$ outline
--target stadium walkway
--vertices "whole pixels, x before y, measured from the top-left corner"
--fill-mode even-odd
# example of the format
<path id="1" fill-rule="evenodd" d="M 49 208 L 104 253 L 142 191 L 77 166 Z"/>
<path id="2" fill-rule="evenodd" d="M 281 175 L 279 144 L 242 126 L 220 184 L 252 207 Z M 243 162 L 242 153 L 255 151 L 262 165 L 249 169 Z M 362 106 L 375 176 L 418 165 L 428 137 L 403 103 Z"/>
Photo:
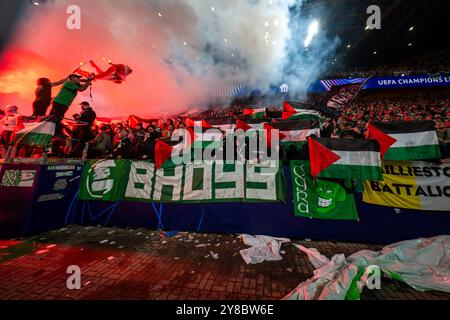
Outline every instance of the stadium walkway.
<path id="1" fill-rule="evenodd" d="M 20 300 L 25 299 L 80 299 L 84 300 L 111 299 L 204 300 L 213 299 L 228 300 L 281 299 L 299 284 L 313 275 L 313 268 L 306 256 L 290 244 L 283 245 L 283 260 L 278 262 L 267 262 L 256 265 L 246 265 L 238 251 L 248 247 L 235 235 L 217 235 L 180 233 L 170 238 L 161 236 L 159 232 L 140 229 L 134 230 L 72 226 L 59 230 L 51 231 L 38 236 L 20 241 L 10 240 L 0 240 L 0 299 Z M 378 300 L 382 299 L 405 300 L 425 299 L 430 300 L 450 300 L 450 295 L 436 292 L 420 293 L 404 284 L 382 278 L 382 290 L 364 290 L 362 300 Z M 328 242 L 293 241 L 308 247 L 314 247 L 328 257 L 338 253 L 350 254 L 363 249 L 379 250 L 382 246 Z M 68 290 L 66 283 L 68 275 L 66 271 L 69 265 L 78 265 L 81 269 L 81 290 Z"/>

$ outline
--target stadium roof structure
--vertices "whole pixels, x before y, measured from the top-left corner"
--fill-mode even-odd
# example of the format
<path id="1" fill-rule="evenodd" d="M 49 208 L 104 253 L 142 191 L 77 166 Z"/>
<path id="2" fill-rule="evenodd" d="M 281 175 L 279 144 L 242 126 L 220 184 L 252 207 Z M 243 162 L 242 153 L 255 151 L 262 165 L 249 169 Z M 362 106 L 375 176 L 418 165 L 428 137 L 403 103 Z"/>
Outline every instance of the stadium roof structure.
<path id="1" fill-rule="evenodd" d="M 328 36 L 338 36 L 342 42 L 336 56 L 338 60 L 337 66 L 344 68 L 355 67 L 370 67 L 374 65 L 382 65 L 404 61 L 424 55 L 428 53 L 443 50 L 448 50 L 449 45 L 444 34 L 448 30 L 447 19 L 448 12 L 444 9 L 445 0 L 423 0 L 418 1 L 404 0 L 306 0 L 302 6 L 302 16 L 309 19 L 317 14 L 321 22 L 321 29 L 327 32 Z M 381 9 L 381 30 L 366 30 L 367 20 L 370 15 L 366 13 L 369 5 L 378 5 Z"/>

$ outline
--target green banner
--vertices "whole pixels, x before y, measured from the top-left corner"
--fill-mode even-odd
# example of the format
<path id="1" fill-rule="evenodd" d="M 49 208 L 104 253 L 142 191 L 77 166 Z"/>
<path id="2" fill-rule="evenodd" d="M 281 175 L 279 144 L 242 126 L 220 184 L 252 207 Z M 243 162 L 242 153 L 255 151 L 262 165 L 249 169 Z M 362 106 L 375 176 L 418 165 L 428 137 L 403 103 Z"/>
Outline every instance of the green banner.
<path id="1" fill-rule="evenodd" d="M 81 200 L 93 200 L 116 201 L 120 200 L 133 201 L 177 203 L 203 203 L 226 202 L 285 202 L 285 178 L 279 162 L 272 161 L 265 164 L 256 164 L 244 163 L 226 164 L 222 162 L 198 163 L 155 169 L 155 164 L 147 161 L 107 160 L 110 162 L 89 162 L 85 169 L 80 196 Z"/>
<path id="2" fill-rule="evenodd" d="M 310 161 L 291 161 L 291 170 L 293 189 L 293 197 L 295 213 L 296 216 L 320 219 L 335 220 L 358 220 L 358 215 L 355 202 L 354 195 L 348 192 L 345 187 L 338 183 L 323 179 L 313 179 L 310 174 Z"/>
<path id="3" fill-rule="evenodd" d="M 83 173 L 83 178 L 80 191 L 80 200 L 92 200 L 115 201 L 121 199 L 124 191 L 124 173 L 129 171 L 130 163 L 126 160 L 92 160 L 86 162 Z"/>

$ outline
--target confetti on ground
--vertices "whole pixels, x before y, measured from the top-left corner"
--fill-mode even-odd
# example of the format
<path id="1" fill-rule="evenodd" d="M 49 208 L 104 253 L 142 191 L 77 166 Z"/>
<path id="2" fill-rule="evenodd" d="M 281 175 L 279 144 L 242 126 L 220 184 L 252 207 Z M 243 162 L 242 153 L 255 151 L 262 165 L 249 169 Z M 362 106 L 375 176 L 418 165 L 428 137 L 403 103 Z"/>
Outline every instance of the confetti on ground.
<path id="1" fill-rule="evenodd" d="M 219 255 L 211 251 L 210 254 L 211 255 L 213 259 L 217 260 L 219 257 Z"/>

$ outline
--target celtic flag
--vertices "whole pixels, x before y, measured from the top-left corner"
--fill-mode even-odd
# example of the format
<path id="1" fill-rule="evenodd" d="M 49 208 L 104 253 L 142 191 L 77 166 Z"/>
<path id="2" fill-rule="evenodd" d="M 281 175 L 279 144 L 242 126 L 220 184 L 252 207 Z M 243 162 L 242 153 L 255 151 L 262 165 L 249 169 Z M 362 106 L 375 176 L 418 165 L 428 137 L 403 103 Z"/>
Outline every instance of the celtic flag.
<path id="1" fill-rule="evenodd" d="M 117 201 L 120 198 L 124 191 L 125 186 L 123 182 L 124 181 L 123 177 L 124 173 L 128 174 L 129 170 L 130 162 L 125 160 L 93 160 L 88 161 L 84 169 L 82 183 L 80 191 L 80 200 L 87 200 Z"/>
<path id="2" fill-rule="evenodd" d="M 341 184 L 327 180 L 321 179 L 313 179 L 311 176 L 310 161 L 291 161 L 291 169 L 293 188 L 293 196 L 295 212 L 296 216 L 311 218 L 333 220 L 358 220 L 358 216 L 354 196 L 345 189 Z"/>

